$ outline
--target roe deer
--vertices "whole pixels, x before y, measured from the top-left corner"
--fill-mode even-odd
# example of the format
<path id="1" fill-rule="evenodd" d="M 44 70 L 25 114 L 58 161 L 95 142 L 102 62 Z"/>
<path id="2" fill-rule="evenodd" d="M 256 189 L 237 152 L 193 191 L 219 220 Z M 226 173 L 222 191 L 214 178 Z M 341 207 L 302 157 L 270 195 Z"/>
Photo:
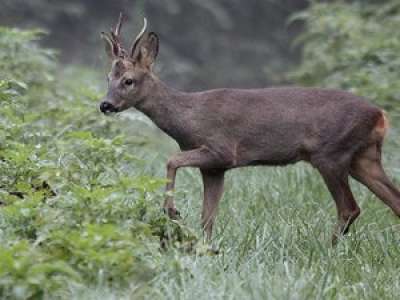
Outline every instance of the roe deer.
<path id="1" fill-rule="evenodd" d="M 119 36 L 123 19 L 122 13 L 115 28 L 110 34 L 102 33 L 107 52 L 112 60 L 112 67 L 108 77 L 108 92 L 99 109 L 104 113 L 120 112 L 133 106 L 146 115 L 162 130 L 176 141 L 182 151 L 170 158 L 167 164 L 167 191 L 173 191 L 177 169 L 183 167 L 195 167 L 200 169 L 204 187 L 204 197 L 202 213 L 202 225 L 207 237 L 210 238 L 218 204 L 223 192 L 224 175 L 227 170 L 250 165 L 284 165 L 306 160 L 319 171 L 335 202 L 338 215 L 338 221 L 332 240 L 334 244 L 340 235 L 347 233 L 349 227 L 361 213 L 350 189 L 348 179 L 349 175 L 366 186 L 400 217 L 400 192 L 386 176 L 381 163 L 381 148 L 388 126 L 388 121 L 383 111 L 360 97 L 345 91 L 330 89 L 292 87 L 253 89 L 219 89 L 190 93 L 175 90 L 159 80 L 151 68 L 158 54 L 159 42 L 157 34 L 146 31 L 146 18 L 143 28 L 128 51 L 122 47 Z M 178 216 L 172 195 L 167 193 L 163 209 L 173 218 Z"/>

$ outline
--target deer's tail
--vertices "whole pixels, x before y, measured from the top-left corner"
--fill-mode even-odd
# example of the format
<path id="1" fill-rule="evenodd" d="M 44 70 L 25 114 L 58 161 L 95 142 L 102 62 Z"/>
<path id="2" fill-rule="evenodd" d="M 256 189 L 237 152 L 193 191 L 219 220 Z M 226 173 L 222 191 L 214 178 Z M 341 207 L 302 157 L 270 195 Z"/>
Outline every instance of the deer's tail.
<path id="1" fill-rule="evenodd" d="M 370 137 L 370 141 L 373 143 L 377 143 L 382 144 L 383 141 L 389 129 L 389 121 L 386 113 L 384 110 L 380 110 L 380 115 L 371 133 Z"/>

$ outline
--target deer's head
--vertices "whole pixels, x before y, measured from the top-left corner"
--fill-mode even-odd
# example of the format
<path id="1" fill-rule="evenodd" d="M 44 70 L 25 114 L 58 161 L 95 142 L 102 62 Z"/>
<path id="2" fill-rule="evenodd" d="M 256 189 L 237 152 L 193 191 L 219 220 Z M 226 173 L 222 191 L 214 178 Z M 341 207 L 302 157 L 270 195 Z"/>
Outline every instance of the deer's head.
<path id="1" fill-rule="evenodd" d="M 124 49 L 121 43 L 120 34 L 122 24 L 124 17 L 121 13 L 116 26 L 109 34 L 102 32 L 102 37 L 105 42 L 106 51 L 112 62 L 111 70 L 107 77 L 108 83 L 108 91 L 105 99 L 101 102 L 100 107 L 101 112 L 105 113 L 119 112 L 129 108 L 134 107 L 148 96 L 151 91 L 154 76 L 152 72 L 152 66 L 158 53 L 159 41 L 157 35 L 153 32 L 147 32 L 146 29 L 147 22 L 144 18 L 144 26 L 133 42 L 129 50 Z"/>

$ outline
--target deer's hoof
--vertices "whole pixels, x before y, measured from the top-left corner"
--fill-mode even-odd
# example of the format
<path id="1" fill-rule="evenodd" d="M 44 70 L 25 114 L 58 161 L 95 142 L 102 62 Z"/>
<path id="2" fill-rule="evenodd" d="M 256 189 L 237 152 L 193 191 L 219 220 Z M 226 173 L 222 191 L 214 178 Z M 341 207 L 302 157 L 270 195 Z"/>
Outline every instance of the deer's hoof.
<path id="1" fill-rule="evenodd" d="M 177 220 L 181 219 L 180 212 L 175 208 L 164 208 L 164 213 L 168 215 L 170 219 Z"/>

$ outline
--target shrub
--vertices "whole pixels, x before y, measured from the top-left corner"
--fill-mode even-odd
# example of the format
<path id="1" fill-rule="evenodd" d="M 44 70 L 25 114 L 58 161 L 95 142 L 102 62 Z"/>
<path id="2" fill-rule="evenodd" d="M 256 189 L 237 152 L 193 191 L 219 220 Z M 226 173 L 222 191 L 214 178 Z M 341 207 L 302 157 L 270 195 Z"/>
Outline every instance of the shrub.
<path id="1" fill-rule="evenodd" d="M 355 1 L 351 4 L 340 1 L 328 3 L 322 3 L 314 2 L 307 11 L 295 15 L 292 19 L 303 19 L 306 24 L 305 31 L 300 37 L 298 41 L 304 45 L 302 64 L 289 76 L 294 80 L 302 84 L 346 89 L 363 96 L 391 111 L 398 110 L 400 98 L 400 83 L 399 79 L 400 61 L 400 33 L 398 29 L 400 25 L 400 19 L 397 15 L 400 11 L 400 5 L 398 1 L 384 1 L 377 4 L 367 4 L 363 1 Z"/>
<path id="2" fill-rule="evenodd" d="M 166 180 L 141 174 L 142 161 L 131 154 L 144 143 L 127 136 L 100 116 L 96 108 L 100 96 L 94 87 L 82 85 L 84 71 L 75 71 L 65 75 L 62 81 L 53 81 L 56 65 L 53 52 L 39 47 L 36 42 L 39 32 L 0 28 L 0 67 L 3 71 L 0 83 L 0 199 L 0 298 L 32 298 L 52 295 L 69 284 L 96 284 L 99 280 L 105 284 L 121 286 L 131 281 L 146 282 L 156 274 L 160 257 L 166 248 L 191 249 L 197 237 L 186 227 L 179 222 L 171 221 L 161 212 L 160 205 L 163 200 L 162 187 Z"/>

